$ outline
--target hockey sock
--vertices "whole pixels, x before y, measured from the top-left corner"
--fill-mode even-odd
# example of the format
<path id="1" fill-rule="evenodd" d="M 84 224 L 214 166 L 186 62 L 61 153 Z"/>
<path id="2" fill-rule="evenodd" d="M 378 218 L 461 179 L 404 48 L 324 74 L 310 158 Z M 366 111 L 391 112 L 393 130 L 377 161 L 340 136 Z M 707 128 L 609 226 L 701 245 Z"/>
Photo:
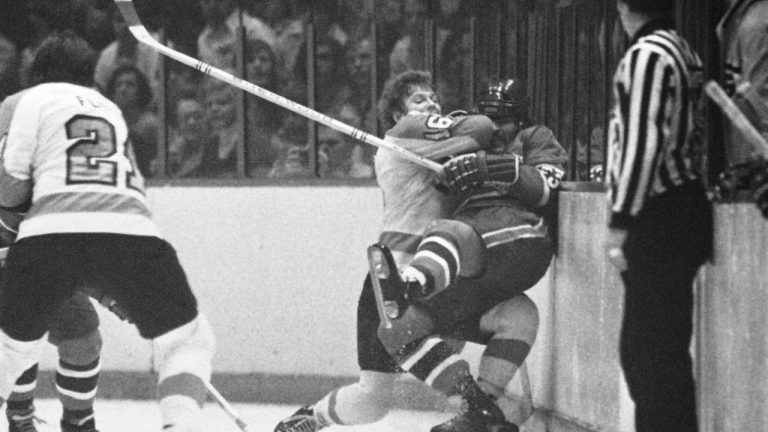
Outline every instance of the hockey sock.
<path id="1" fill-rule="evenodd" d="M 94 361 L 83 365 L 76 365 L 60 360 L 58 366 L 55 380 L 59 398 L 63 407 L 63 420 L 68 423 L 76 425 L 82 425 L 94 418 L 93 405 L 97 390 L 100 367 L 100 362 L 98 356 Z"/>
<path id="2" fill-rule="evenodd" d="M 483 391 L 490 395 L 497 397 L 502 395 L 507 384 L 511 381 L 519 367 L 525 360 L 531 349 L 531 345 L 524 341 L 511 339 L 491 339 L 483 353 L 480 364 L 478 384 Z"/>
<path id="3" fill-rule="evenodd" d="M 6 413 L 9 419 L 15 416 L 24 416 L 31 415 L 34 411 L 34 390 L 36 386 L 36 382 L 38 370 L 38 364 L 35 364 L 24 372 L 17 380 L 14 385 L 12 394 L 9 397 L 7 402 Z"/>
<path id="4" fill-rule="evenodd" d="M 413 279 L 418 280 L 422 285 L 424 295 L 428 295 L 446 288 L 455 279 L 461 268 L 459 249 L 456 240 L 449 234 L 445 232 L 434 232 L 422 240 L 410 265 L 411 269 L 403 270 L 403 276 L 407 281 L 410 274 Z"/>
<path id="5" fill-rule="evenodd" d="M 450 396 L 456 393 L 456 383 L 470 374 L 468 362 L 460 357 L 457 348 L 446 340 L 436 337 L 429 337 L 418 343 L 406 346 L 397 358 L 402 368 L 437 391 Z"/>
<path id="6" fill-rule="evenodd" d="M 390 411 L 392 404 L 395 374 L 367 371 L 362 371 L 358 382 L 335 390 L 316 403 L 314 409 L 316 419 L 321 426 L 329 426 L 334 424 L 343 425 L 355 425 L 373 423 L 385 417 Z"/>

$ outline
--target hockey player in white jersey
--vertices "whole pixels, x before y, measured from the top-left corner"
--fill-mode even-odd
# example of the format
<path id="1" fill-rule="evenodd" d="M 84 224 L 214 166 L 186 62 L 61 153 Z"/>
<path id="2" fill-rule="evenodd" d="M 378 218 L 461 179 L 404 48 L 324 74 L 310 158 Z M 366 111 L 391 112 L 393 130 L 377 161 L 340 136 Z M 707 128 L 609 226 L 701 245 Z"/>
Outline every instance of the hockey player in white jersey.
<path id="1" fill-rule="evenodd" d="M 498 305 L 500 295 L 508 298 L 518 287 L 514 283 L 511 290 L 500 287 L 498 295 L 471 295 L 472 286 L 460 289 L 461 294 L 444 303 L 448 308 L 433 318 L 430 314 L 412 314 L 405 303 L 405 313 L 394 312 L 393 328 L 382 333 L 371 281 L 367 278 L 358 307 L 358 362 L 362 370 L 359 382 L 335 390 L 312 406 L 305 407 L 276 426 L 275 432 L 311 432 L 333 424 L 346 425 L 369 423 L 382 419 L 392 407 L 395 375 L 404 369 L 444 394 L 460 394 L 469 402 L 473 423 L 455 421 L 432 430 L 459 430 L 511 432 L 517 427 L 508 421 L 490 398 L 469 375 L 464 363 L 455 362 L 455 350 L 436 335 L 444 332 L 451 338 L 487 342 L 491 335 L 508 336 L 510 326 L 527 334 L 528 345 L 505 339 L 493 345 L 485 358 L 485 373 L 490 383 L 509 378 L 527 352 L 538 325 L 535 305 L 524 295 Z M 497 127 L 484 115 L 439 116 L 440 106 L 431 87 L 429 74 L 410 70 L 388 81 L 379 103 L 382 125 L 389 130 L 384 138 L 435 160 L 448 159 L 454 155 L 491 150 Z M 377 178 L 384 195 L 384 226 L 379 246 L 393 253 L 391 274 L 398 278 L 396 266 L 409 264 L 426 236 L 440 231 L 429 229 L 436 220 L 444 221 L 444 226 L 476 242 L 471 233 L 474 229 L 447 220 L 465 196 L 445 194 L 434 187 L 435 173 L 403 160 L 393 153 L 381 150 L 376 155 Z M 426 341 L 421 352 L 430 352 L 431 359 L 452 360 L 447 362 L 418 359 L 411 361 L 395 352 L 405 344 L 409 349 L 420 345 L 422 337 Z M 538 268 L 532 269 L 530 279 L 537 280 L 546 268 L 551 252 L 545 246 L 541 253 L 532 249 Z M 490 164 L 507 169 L 510 162 L 514 165 L 519 163 L 515 156 L 498 157 Z M 488 221 L 482 228 L 511 221 L 506 217 L 497 222 Z M 479 263 L 483 257 L 473 255 L 473 250 L 465 257 Z M 455 306 L 462 298 L 467 300 L 465 309 Z M 454 312 L 458 318 L 470 317 L 466 322 L 450 319 Z M 530 280 L 520 281 L 527 289 Z"/>
<path id="2" fill-rule="evenodd" d="M 114 299 L 137 327 L 142 337 L 151 340 L 158 365 L 158 394 L 165 432 L 198 431 L 215 342 L 209 323 L 197 308 L 197 303 L 173 247 L 161 237 L 147 207 L 142 176 L 136 167 L 123 115 L 115 105 L 91 87 L 95 56 L 84 39 L 69 31 L 55 33 L 43 40 L 30 69 L 31 85 L 15 103 L 8 133 L 2 139 L 0 166 L 0 205 L 4 210 L 27 212 L 19 226 L 17 240 L 10 247 L 0 285 L 0 403 L 6 401 L 17 378 L 38 359 L 48 324 L 56 309 L 80 287 L 87 286 Z"/>

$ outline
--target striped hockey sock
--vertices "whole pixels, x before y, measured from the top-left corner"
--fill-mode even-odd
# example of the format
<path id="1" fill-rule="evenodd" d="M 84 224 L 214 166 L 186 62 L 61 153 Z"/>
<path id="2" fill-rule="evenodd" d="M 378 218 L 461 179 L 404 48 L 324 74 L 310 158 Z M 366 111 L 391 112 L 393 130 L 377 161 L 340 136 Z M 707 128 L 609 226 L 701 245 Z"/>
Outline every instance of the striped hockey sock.
<path id="1" fill-rule="evenodd" d="M 452 283 L 460 271 L 461 265 L 458 244 L 454 237 L 445 232 L 434 232 L 422 240 L 410 265 L 403 270 L 403 278 L 407 281 L 417 281 L 421 284 L 423 294 L 427 296 L 444 289 Z"/>
<path id="2" fill-rule="evenodd" d="M 6 408 L 6 414 L 9 419 L 15 416 L 26 416 L 31 415 L 34 411 L 34 391 L 36 387 L 36 383 L 38 371 L 38 364 L 35 364 L 24 372 L 17 380 L 13 388 L 13 393 L 8 397 Z"/>
<path id="3" fill-rule="evenodd" d="M 82 425 L 93 421 L 94 416 L 93 405 L 97 390 L 100 367 L 100 362 L 98 358 L 91 363 L 84 365 L 78 365 L 70 364 L 60 360 L 58 366 L 55 380 L 59 398 L 63 407 L 63 421 L 75 425 Z"/>
<path id="4" fill-rule="evenodd" d="M 478 383 L 483 391 L 497 398 L 502 395 L 507 384 L 511 381 L 519 367 L 525 360 L 531 349 L 531 345 L 526 341 L 511 339 L 500 339 L 496 338 L 489 341 L 481 359 Z"/>
<path id="5" fill-rule="evenodd" d="M 459 349 L 444 339 L 437 337 L 429 337 L 418 343 L 405 348 L 398 358 L 401 367 L 434 389 L 449 396 L 455 394 L 457 390 L 457 384 L 471 374 L 468 363 L 459 356 Z"/>

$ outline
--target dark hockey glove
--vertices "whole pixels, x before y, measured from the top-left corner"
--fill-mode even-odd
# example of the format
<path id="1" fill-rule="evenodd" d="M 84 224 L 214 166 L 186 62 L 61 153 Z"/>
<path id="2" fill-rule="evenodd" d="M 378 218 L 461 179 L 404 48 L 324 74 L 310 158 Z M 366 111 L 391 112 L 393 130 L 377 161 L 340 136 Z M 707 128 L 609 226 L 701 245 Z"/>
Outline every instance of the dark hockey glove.
<path id="1" fill-rule="evenodd" d="M 496 181 L 513 184 L 517 181 L 520 161 L 519 156 L 511 154 L 505 155 L 489 155 L 483 150 L 474 153 L 465 154 L 453 158 L 443 164 L 443 169 L 438 174 L 438 183 L 453 193 L 463 193 L 483 185 L 490 181 Z"/>

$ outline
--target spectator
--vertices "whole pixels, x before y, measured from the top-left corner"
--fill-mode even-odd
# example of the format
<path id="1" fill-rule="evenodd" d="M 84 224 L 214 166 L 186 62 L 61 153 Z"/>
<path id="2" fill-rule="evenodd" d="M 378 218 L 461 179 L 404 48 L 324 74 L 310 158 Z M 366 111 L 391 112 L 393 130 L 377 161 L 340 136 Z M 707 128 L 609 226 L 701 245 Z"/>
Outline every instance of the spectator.
<path id="1" fill-rule="evenodd" d="M 305 34 L 306 22 L 308 19 L 308 5 L 305 0 L 294 0 L 293 6 L 285 16 L 278 22 L 271 23 L 276 32 L 275 52 L 281 72 L 281 74 L 289 75 L 293 72 L 298 54 L 301 47 L 305 40 Z M 288 3 L 281 0 L 269 0 L 269 3 L 277 3 L 287 7 Z"/>
<path id="2" fill-rule="evenodd" d="M 326 114 L 339 106 L 350 97 L 351 90 L 348 83 L 345 62 L 345 55 L 343 47 L 336 39 L 326 36 L 318 36 L 315 47 L 315 109 Z M 294 72 L 295 81 L 290 86 L 306 89 L 308 83 L 306 62 L 307 58 L 306 44 L 302 44 Z"/>
<path id="3" fill-rule="evenodd" d="M 154 50 L 146 45 L 139 43 L 129 30 L 117 6 L 113 5 L 109 10 L 109 17 L 116 39 L 101 51 L 94 74 L 95 84 L 101 89 L 106 89 L 108 79 L 120 65 L 131 65 L 137 68 L 149 81 L 153 96 L 158 94 L 159 82 L 159 54 Z"/>
<path id="4" fill-rule="evenodd" d="M 401 36 L 403 25 L 403 7 L 402 0 L 384 0 L 375 2 L 376 11 L 375 15 L 377 23 L 378 31 L 376 40 L 377 44 L 377 72 L 378 77 L 377 90 L 381 90 L 386 79 L 391 75 L 390 70 L 390 56 L 394 46 Z"/>
<path id="5" fill-rule="evenodd" d="M 368 178 L 372 176 L 373 172 L 372 166 L 366 164 L 359 160 L 355 160 L 355 150 L 357 146 L 356 142 L 350 137 L 341 132 L 323 125 L 318 126 L 317 144 L 318 148 L 318 175 L 322 178 Z M 359 159 L 359 151 L 357 156 Z"/>
<path id="6" fill-rule="evenodd" d="M 281 128 L 273 136 L 271 140 L 273 152 L 276 154 L 276 159 L 273 164 L 268 177 L 273 178 L 286 177 L 309 174 L 309 165 L 308 148 L 306 144 L 308 140 L 308 128 L 306 119 L 298 114 L 289 110 L 284 117 Z"/>
<path id="7" fill-rule="evenodd" d="M 237 94 L 235 88 L 223 82 L 216 80 L 206 80 L 205 103 L 210 127 L 215 139 L 215 151 L 211 151 L 209 156 L 205 160 L 205 171 L 209 177 L 234 177 L 237 173 L 238 153 L 237 149 L 242 141 L 242 130 L 238 127 L 237 116 Z"/>
<path id="8" fill-rule="evenodd" d="M 429 12 L 426 0 L 404 0 L 403 13 L 405 17 L 403 32 L 400 38 L 395 44 L 390 55 L 389 64 L 390 77 L 411 69 L 422 69 L 427 67 L 425 60 L 426 33 L 424 28 L 424 24 Z M 440 52 L 447 34 L 447 29 L 437 28 L 437 52 Z"/>
<path id="9" fill-rule="evenodd" d="M 110 10 L 115 9 L 113 1 L 108 0 L 79 0 L 81 6 L 80 11 L 82 18 L 82 36 L 97 52 L 101 51 L 114 41 L 117 35 L 114 29 L 113 20 Z M 110 75 L 107 73 L 104 80 Z"/>
<path id="10" fill-rule="evenodd" d="M 270 46 L 274 46 L 275 40 L 275 32 L 262 21 L 239 10 L 234 0 L 199 0 L 206 25 L 197 40 L 199 58 L 204 62 L 222 69 L 236 69 L 236 45 L 238 30 L 242 19 L 242 25 L 245 31 L 245 40 L 252 40 L 259 39 L 267 42 Z"/>
<path id="11" fill-rule="evenodd" d="M 153 174 L 151 170 L 152 162 L 157 153 L 157 143 L 160 124 L 158 117 L 150 108 L 152 100 L 152 95 L 147 79 L 141 71 L 134 66 L 126 64 L 117 68 L 112 74 L 107 82 L 106 95 L 111 100 L 120 108 L 128 126 L 129 138 L 133 144 L 133 149 L 138 167 L 141 172 L 145 177 L 149 177 Z"/>
<path id="12" fill-rule="evenodd" d="M 342 11 L 338 4 L 337 0 L 314 0 L 310 2 L 312 10 L 311 16 L 317 37 L 329 37 L 334 39 L 339 42 L 342 46 L 347 42 L 349 36 L 342 27 L 339 20 Z"/>
<path id="13" fill-rule="evenodd" d="M 6 97 L 20 90 L 19 77 L 19 52 L 16 45 L 4 35 L 0 32 L 0 102 Z"/>
<path id="14" fill-rule="evenodd" d="M 282 112 L 280 107 L 273 103 L 257 96 L 249 95 L 247 101 L 247 118 L 249 153 L 249 162 L 252 169 L 250 176 L 260 176 L 255 169 L 264 168 L 266 172 L 277 156 L 271 151 L 271 137 L 279 128 Z M 276 57 L 272 49 L 266 42 L 259 40 L 252 40 L 245 47 L 246 74 L 247 80 L 258 86 L 274 92 L 278 92 L 278 81 Z"/>
<path id="15" fill-rule="evenodd" d="M 437 78 L 437 85 L 441 98 L 441 103 L 446 113 L 463 109 L 472 105 L 473 96 L 470 92 L 471 70 L 472 66 L 471 49 L 471 33 L 465 29 L 456 28 L 447 35 L 438 59 L 440 73 Z"/>
<path id="16" fill-rule="evenodd" d="M 371 133 L 376 133 L 376 116 L 371 103 L 372 97 L 371 89 L 372 77 L 372 70 L 375 56 L 373 41 L 368 37 L 364 37 L 360 39 L 351 39 L 348 43 L 347 50 L 347 72 L 349 75 L 349 83 L 351 90 L 349 99 L 355 106 L 358 112 L 363 116 L 364 120 L 362 128 Z"/>
<path id="17" fill-rule="evenodd" d="M 177 103 L 177 99 L 184 95 L 199 93 L 204 81 L 205 75 L 195 69 L 171 59 L 166 62 L 166 72 L 167 76 L 166 81 L 166 102 L 168 107 L 175 107 Z"/>
<path id="18" fill-rule="evenodd" d="M 173 111 L 175 123 L 168 150 L 168 177 L 200 177 L 206 175 L 204 159 L 206 155 L 206 150 L 211 148 L 212 139 L 203 104 L 194 93 L 180 96 L 177 100 Z"/>
<path id="19" fill-rule="evenodd" d="M 350 40 L 361 39 L 365 37 L 370 37 L 370 33 L 373 7 L 373 0 L 340 0 L 339 11 L 338 15 L 340 18 L 339 23 L 340 29 L 348 36 L 344 44 L 349 44 Z"/>
<path id="20" fill-rule="evenodd" d="M 764 0 L 741 1 L 728 0 L 729 9 L 716 29 L 721 42 L 721 57 L 724 62 L 724 88 L 752 124 L 764 137 L 768 138 L 768 1 Z M 730 123 L 726 123 L 726 157 L 729 164 L 743 163 L 751 158 L 753 152 L 740 134 Z"/>

